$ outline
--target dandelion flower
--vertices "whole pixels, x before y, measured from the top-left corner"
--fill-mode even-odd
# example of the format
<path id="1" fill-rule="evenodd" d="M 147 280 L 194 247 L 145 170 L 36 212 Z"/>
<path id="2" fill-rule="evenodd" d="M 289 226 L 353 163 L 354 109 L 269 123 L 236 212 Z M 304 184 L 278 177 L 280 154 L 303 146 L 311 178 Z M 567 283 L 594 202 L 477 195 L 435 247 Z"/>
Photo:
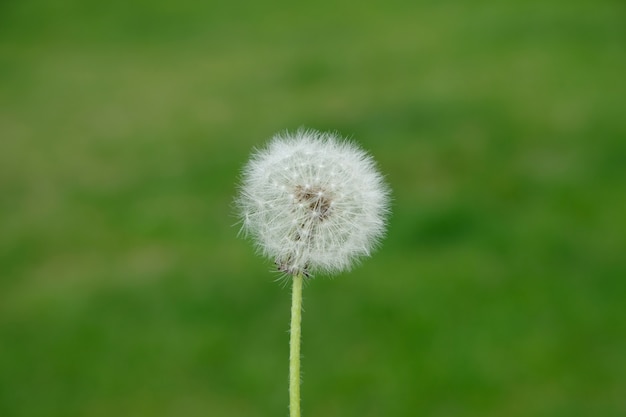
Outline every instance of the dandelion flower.
<path id="1" fill-rule="evenodd" d="M 289 387 L 291 417 L 300 417 L 300 344 L 303 277 L 308 277 L 314 272 L 337 273 L 350 268 L 360 257 L 368 255 L 384 235 L 389 205 L 389 191 L 372 158 L 353 143 L 343 140 L 333 134 L 301 129 L 294 134 L 280 134 L 274 137 L 266 147 L 256 151 L 244 169 L 237 204 L 242 222 L 242 230 L 253 238 L 260 252 L 273 259 L 280 271 L 293 276 L 290 338 Z"/>
<path id="2" fill-rule="evenodd" d="M 389 191 L 372 158 L 355 144 L 341 139 L 334 134 L 302 129 L 293 134 L 277 134 L 265 148 L 256 151 L 244 169 L 240 193 L 237 203 L 245 233 L 251 236 L 262 254 L 273 259 L 280 271 L 292 275 L 301 274 L 307 276 L 316 271 L 332 274 L 347 270 L 361 257 L 369 255 L 384 234 L 389 203 Z"/>

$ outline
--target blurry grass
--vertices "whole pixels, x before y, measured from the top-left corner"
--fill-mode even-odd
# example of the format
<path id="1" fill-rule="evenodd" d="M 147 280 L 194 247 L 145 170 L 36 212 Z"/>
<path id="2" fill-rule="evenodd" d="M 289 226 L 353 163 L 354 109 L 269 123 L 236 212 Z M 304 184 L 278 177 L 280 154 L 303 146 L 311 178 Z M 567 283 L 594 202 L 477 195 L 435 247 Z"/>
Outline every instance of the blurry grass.
<path id="1" fill-rule="evenodd" d="M 273 282 L 270 263 L 254 256 L 249 244 L 237 238 L 230 206 L 239 170 L 251 149 L 279 130 L 304 125 L 351 135 L 375 155 L 394 190 L 394 211 L 388 237 L 378 254 L 353 272 L 332 280 L 316 279 L 305 288 L 303 410 L 309 416 L 617 416 L 626 413 L 625 307 L 626 182 L 625 52 L 624 7 L 618 2 L 390 2 L 292 4 L 164 2 L 111 2 L 100 5 L 39 0 L 0 4 L 0 416 L 208 415 L 215 416 L 286 415 L 288 291 Z"/>

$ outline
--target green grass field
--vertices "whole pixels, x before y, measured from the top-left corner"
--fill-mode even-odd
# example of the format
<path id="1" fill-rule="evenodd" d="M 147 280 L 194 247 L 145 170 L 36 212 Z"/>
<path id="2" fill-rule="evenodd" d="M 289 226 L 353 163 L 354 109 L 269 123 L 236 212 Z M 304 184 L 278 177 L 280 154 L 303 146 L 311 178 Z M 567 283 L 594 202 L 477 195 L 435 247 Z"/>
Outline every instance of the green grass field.
<path id="1" fill-rule="evenodd" d="M 620 1 L 444 1 L 280 2 L 120 1 L 89 4 L 78 1 L 26 0 L 0 3 L 0 417 L 218 416 L 287 416 L 289 289 L 278 284 L 270 262 L 255 256 L 251 243 L 238 238 L 232 208 L 239 172 L 251 152 L 277 132 L 302 126 L 337 131 L 354 139 L 374 155 L 393 190 L 393 212 L 388 235 L 379 251 L 351 272 L 335 278 L 316 277 L 304 289 L 302 415 L 309 417 L 503 417 L 626 416 L 626 8 Z"/>

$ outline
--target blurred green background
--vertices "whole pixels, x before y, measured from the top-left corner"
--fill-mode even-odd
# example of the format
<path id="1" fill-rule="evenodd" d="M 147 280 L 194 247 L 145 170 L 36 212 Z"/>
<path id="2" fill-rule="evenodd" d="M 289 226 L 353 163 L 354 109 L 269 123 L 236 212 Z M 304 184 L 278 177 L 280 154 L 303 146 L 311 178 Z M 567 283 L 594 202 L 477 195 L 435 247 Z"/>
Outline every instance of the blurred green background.
<path id="1" fill-rule="evenodd" d="M 276 284 L 271 262 L 255 256 L 251 243 L 238 238 L 231 206 L 239 173 L 251 150 L 281 130 L 306 126 L 351 136 L 374 155 L 395 193 L 388 237 L 379 251 L 353 271 L 333 279 L 318 277 L 306 285 L 303 337 L 303 416 L 362 416 L 626 416 L 626 8 L 622 1 L 318 1 L 313 3 L 233 1 L 146 1 L 11 0 L 0 2 L 0 416 L 287 416 L 289 289 Z"/>

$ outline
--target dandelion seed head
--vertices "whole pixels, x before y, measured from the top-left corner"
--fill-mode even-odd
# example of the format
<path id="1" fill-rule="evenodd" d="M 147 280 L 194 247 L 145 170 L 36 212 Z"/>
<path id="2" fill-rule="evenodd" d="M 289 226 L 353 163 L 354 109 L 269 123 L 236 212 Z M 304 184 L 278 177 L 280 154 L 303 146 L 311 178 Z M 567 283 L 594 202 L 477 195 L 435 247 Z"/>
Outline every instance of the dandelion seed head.
<path id="1" fill-rule="evenodd" d="M 356 145 L 333 134 L 301 129 L 296 132 L 276 135 L 267 146 L 255 151 L 243 171 L 239 195 L 236 201 L 242 221 L 242 230 L 254 240 L 259 251 L 274 260 L 279 271 L 291 274 L 301 273 L 308 277 L 313 272 L 336 273 L 349 269 L 359 258 L 370 255 L 384 234 L 389 207 L 389 190 L 371 157 Z"/>

